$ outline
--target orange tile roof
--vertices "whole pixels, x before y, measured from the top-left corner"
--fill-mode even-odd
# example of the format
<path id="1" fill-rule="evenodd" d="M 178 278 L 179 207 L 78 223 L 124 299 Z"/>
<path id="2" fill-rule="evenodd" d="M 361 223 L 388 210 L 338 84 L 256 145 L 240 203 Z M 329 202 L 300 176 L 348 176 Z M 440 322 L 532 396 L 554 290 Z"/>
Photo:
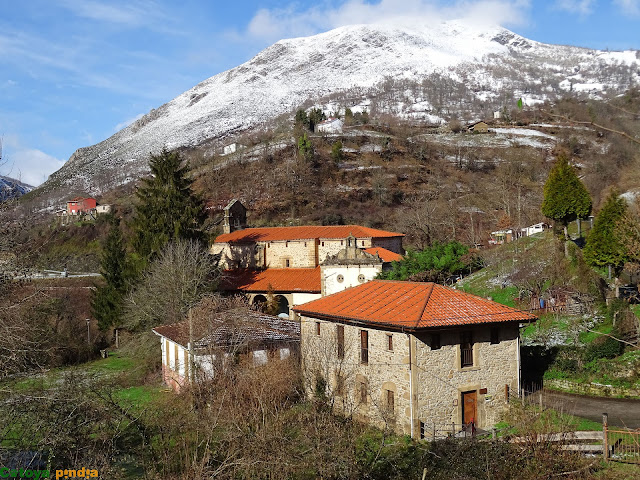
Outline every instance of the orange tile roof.
<path id="1" fill-rule="evenodd" d="M 307 316 L 332 320 L 362 322 L 394 329 L 415 330 L 437 327 L 450 327 L 501 322 L 530 321 L 536 319 L 534 315 L 458 290 L 431 283 L 375 280 L 320 299 L 303 304 L 294 308 L 297 313 Z"/>
<path id="2" fill-rule="evenodd" d="M 217 236 L 215 243 L 243 242 L 270 241 L 316 239 L 343 239 L 351 235 L 357 238 L 386 238 L 404 236 L 404 234 L 375 229 L 356 225 L 339 226 L 311 226 L 277 227 L 249 228 L 232 232 L 228 234 L 224 234 Z"/>
<path id="3" fill-rule="evenodd" d="M 403 259 L 402 255 L 396 253 L 381 247 L 373 247 L 364 249 L 364 251 L 373 255 L 378 255 L 384 262 L 388 262 L 399 261 Z"/>
<path id="4" fill-rule="evenodd" d="M 263 270 L 229 270 L 224 273 L 221 285 L 221 290 L 239 290 L 247 292 L 267 292 L 271 286 L 274 292 L 296 292 L 321 293 L 321 278 L 320 267 L 315 268 L 270 268 Z"/>

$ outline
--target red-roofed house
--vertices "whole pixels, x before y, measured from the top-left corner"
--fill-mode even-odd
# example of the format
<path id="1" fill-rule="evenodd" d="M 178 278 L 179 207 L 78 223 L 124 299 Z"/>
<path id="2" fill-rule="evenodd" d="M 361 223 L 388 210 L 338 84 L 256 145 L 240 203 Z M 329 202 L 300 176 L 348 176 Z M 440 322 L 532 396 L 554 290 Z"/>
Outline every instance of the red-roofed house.
<path id="1" fill-rule="evenodd" d="M 274 293 L 282 313 L 290 313 L 290 306 L 301 304 L 364 282 L 373 279 L 382 269 L 384 264 L 401 258 L 403 234 L 355 225 L 246 228 L 246 208 L 237 200 L 233 200 L 224 208 L 223 234 L 218 236 L 211 247 L 211 253 L 220 257 L 220 264 L 225 270 L 225 277 L 220 290 L 231 292 L 241 292 L 247 295 L 251 303 L 265 302 L 269 291 Z"/>
<path id="2" fill-rule="evenodd" d="M 77 197 L 67 202 L 67 206 L 66 209 L 67 215 L 78 215 L 84 213 L 88 213 L 91 211 L 96 209 L 96 200 L 93 198 L 89 198 Z"/>
<path id="3" fill-rule="evenodd" d="M 520 386 L 519 323 L 535 320 L 533 315 L 471 294 L 432 283 L 403 282 L 375 280 L 293 308 L 301 320 L 301 347 L 303 366 L 310 393 L 319 385 L 326 385 L 338 408 L 376 424 L 386 424 L 400 433 L 411 434 L 415 439 L 430 435 L 434 428 L 439 430 L 456 423 L 458 429 L 470 424 L 483 428 L 497 423 L 510 393 L 517 394 Z"/>

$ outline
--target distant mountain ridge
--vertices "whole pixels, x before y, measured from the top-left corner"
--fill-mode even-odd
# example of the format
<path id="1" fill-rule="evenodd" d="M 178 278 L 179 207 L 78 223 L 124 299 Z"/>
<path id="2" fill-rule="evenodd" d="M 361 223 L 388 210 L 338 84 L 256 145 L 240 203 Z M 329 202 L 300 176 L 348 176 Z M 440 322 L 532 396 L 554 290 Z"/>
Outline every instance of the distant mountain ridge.
<path id="1" fill-rule="evenodd" d="M 11 198 L 16 198 L 21 196 L 33 190 L 35 187 L 23 183 L 18 180 L 0 175 L 0 202 L 4 201 Z"/>
<path id="2" fill-rule="evenodd" d="M 64 166 L 44 184 L 43 189 L 68 188 L 95 194 L 106 188 L 133 180 L 146 173 L 149 153 L 164 148 L 194 147 L 263 125 L 303 105 L 333 96 L 332 105 L 362 108 L 439 123 L 454 115 L 461 118 L 477 118 L 510 104 L 514 98 L 522 98 L 530 105 L 568 94 L 598 96 L 621 93 L 640 80 L 640 51 L 610 52 L 544 44 L 527 39 L 501 27 L 480 29 L 460 21 L 450 21 L 421 29 L 386 25 L 357 25 L 341 27 L 315 36 L 282 40 L 267 48 L 242 65 L 209 78 L 96 145 L 78 149 Z M 380 100 L 388 87 L 395 93 Z"/>

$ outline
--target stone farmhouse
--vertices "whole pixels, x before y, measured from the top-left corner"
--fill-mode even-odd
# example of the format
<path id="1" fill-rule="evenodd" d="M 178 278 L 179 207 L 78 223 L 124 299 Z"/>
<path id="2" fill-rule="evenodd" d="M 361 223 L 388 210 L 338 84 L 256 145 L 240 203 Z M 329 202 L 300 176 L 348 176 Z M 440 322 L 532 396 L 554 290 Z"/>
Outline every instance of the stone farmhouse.
<path id="1" fill-rule="evenodd" d="M 152 331 L 160 337 L 162 356 L 162 380 L 175 391 L 179 392 L 185 385 L 193 381 L 199 382 L 213 379 L 216 372 L 225 367 L 225 362 L 232 358 L 235 363 L 244 363 L 248 365 L 259 366 L 277 359 L 284 360 L 290 357 L 297 357 L 299 352 L 300 330 L 300 323 L 245 309 L 239 308 L 234 310 L 212 314 L 204 326 L 195 329 L 193 346 L 189 340 L 189 325 L 187 321 L 175 324 L 156 327 Z"/>
<path id="2" fill-rule="evenodd" d="M 430 437 L 435 429 L 451 431 L 453 423 L 458 431 L 469 424 L 483 429 L 496 423 L 511 394 L 517 394 L 520 388 L 519 323 L 533 321 L 534 315 L 456 290 L 432 283 L 375 280 L 293 308 L 301 323 L 301 359 L 307 390 L 314 394 L 324 389 L 333 402 L 334 408 L 374 425 L 392 427 L 396 432 L 418 438 Z"/>
<path id="3" fill-rule="evenodd" d="M 210 250 L 211 254 L 219 256 L 224 273 L 220 289 L 227 292 L 240 292 L 246 295 L 252 304 L 266 302 L 268 294 L 274 294 L 279 306 L 280 313 L 291 316 L 290 306 L 298 305 L 373 279 L 382 269 L 401 259 L 403 234 L 354 225 L 338 226 L 310 226 L 246 228 L 246 211 L 239 201 L 233 200 L 225 209 L 223 234 L 217 237 Z"/>

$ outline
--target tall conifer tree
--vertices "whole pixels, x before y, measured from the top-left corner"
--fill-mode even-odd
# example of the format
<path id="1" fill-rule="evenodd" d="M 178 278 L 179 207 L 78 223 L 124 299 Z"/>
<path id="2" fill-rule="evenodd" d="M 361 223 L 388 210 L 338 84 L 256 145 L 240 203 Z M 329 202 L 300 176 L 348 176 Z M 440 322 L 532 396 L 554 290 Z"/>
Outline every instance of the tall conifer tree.
<path id="1" fill-rule="evenodd" d="M 565 255 L 568 256 L 568 224 L 578 218 L 585 218 L 590 214 L 592 205 L 589 193 L 576 174 L 573 168 L 569 164 L 565 156 L 561 155 L 552 169 L 544 186 L 544 197 L 541 210 L 545 216 L 558 222 L 563 226 L 565 241 Z"/>
<path id="2" fill-rule="evenodd" d="M 192 190 L 192 180 L 187 177 L 188 165 L 182 166 L 182 160 L 178 152 L 170 152 L 165 149 L 158 155 L 152 155 L 149 165 L 153 176 L 143 180 L 143 184 L 136 193 L 138 202 L 132 226 L 134 231 L 133 246 L 135 251 L 143 261 L 147 261 L 159 252 L 171 240 L 182 239 L 203 240 L 204 237 L 200 229 L 205 217 L 203 202 Z"/>
<path id="3" fill-rule="evenodd" d="M 97 321 L 100 329 L 105 330 L 120 323 L 123 301 L 127 288 L 126 276 L 127 272 L 126 252 L 124 246 L 118 219 L 113 215 L 110 220 L 110 229 L 103 246 L 101 261 L 101 273 L 105 281 L 104 285 L 98 286 L 93 290 L 91 302 L 92 312 Z"/>
<path id="4" fill-rule="evenodd" d="M 621 237 L 622 231 L 618 226 L 624 217 L 627 211 L 627 206 L 625 200 L 619 197 L 617 191 L 612 191 L 595 219 L 594 227 L 589 234 L 584 251 L 585 260 L 592 266 L 611 266 L 617 278 L 624 265 L 628 258 L 627 252 Z"/>

